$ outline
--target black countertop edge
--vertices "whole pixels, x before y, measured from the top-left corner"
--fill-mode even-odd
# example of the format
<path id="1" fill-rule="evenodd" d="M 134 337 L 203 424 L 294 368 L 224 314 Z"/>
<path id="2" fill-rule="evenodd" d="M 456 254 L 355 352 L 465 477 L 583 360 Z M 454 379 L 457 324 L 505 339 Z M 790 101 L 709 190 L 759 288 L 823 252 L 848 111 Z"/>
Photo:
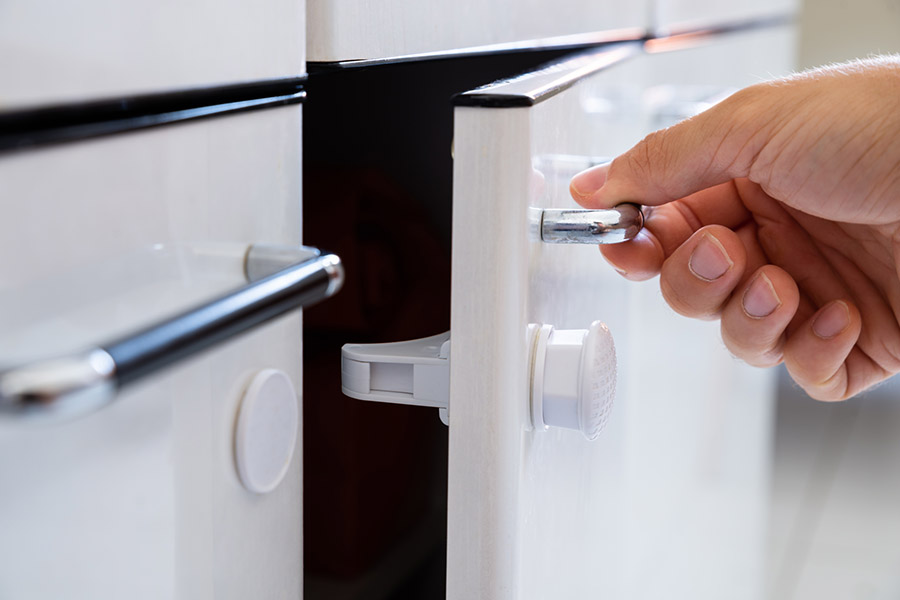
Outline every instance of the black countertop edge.
<path id="1" fill-rule="evenodd" d="M 303 86 L 306 75 L 299 77 L 140 95 L 22 109 L 0 112 L 0 151 L 18 150 L 51 143 L 72 141 L 202 118 L 303 102 L 306 96 Z"/>
<path id="2" fill-rule="evenodd" d="M 639 41 L 607 44 L 585 51 L 576 53 L 561 60 L 550 63 L 537 69 L 506 80 L 502 80 L 453 96 L 453 106 L 470 106 L 488 108 L 507 108 L 532 106 L 549 98 L 567 89 L 583 78 L 641 53 L 643 44 Z"/>
<path id="3" fill-rule="evenodd" d="M 649 39 L 650 35 L 646 29 L 636 28 L 625 28 L 603 31 L 497 44 L 382 58 L 347 60 L 328 62 L 308 62 L 307 67 L 310 73 L 362 68 L 431 60 L 449 60 L 468 57 L 486 56 L 497 54 L 540 52 L 551 50 L 571 50 L 575 51 L 618 42 L 639 41 Z"/>

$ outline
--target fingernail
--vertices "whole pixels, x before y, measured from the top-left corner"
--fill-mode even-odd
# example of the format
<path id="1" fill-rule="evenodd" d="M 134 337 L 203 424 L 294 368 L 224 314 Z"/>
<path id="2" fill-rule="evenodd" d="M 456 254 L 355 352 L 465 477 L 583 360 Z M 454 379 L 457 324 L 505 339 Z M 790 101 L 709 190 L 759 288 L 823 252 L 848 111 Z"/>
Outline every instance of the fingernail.
<path id="1" fill-rule="evenodd" d="M 627 271 L 623 268 L 618 265 L 614 262 L 605 254 L 600 254 L 608 264 L 613 267 L 616 272 L 623 276 L 627 276 Z"/>
<path id="2" fill-rule="evenodd" d="M 713 281 L 721 277 L 732 267 L 733 263 L 718 240 L 711 234 L 705 233 L 691 255 L 688 266 L 693 274 L 704 281 Z"/>
<path id="3" fill-rule="evenodd" d="M 819 337 L 825 339 L 830 339 L 836 336 L 842 332 L 849 326 L 850 320 L 850 314 L 848 305 L 843 301 L 835 301 L 820 312 L 814 319 L 812 324 L 813 332 Z"/>
<path id="4" fill-rule="evenodd" d="M 570 182 L 570 189 L 573 195 L 581 199 L 585 199 L 591 196 L 604 185 L 608 174 L 609 163 L 601 165 L 594 166 L 575 175 Z"/>
<path id="5" fill-rule="evenodd" d="M 780 306 L 781 302 L 770 280 L 764 273 L 760 273 L 751 283 L 745 292 L 742 298 L 742 306 L 745 313 L 752 318 L 762 318 L 768 316 Z"/>

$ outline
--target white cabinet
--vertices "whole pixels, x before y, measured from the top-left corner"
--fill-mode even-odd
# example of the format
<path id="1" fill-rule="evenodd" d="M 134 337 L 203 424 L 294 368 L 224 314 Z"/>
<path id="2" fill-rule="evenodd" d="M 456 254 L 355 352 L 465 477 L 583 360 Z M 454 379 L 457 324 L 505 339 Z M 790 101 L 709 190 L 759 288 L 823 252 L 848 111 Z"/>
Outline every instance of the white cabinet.
<path id="1" fill-rule="evenodd" d="M 298 598 L 302 592 L 302 459 L 299 435 L 285 479 L 269 494 L 250 493 L 241 483 L 235 464 L 235 427 L 242 396 L 253 375 L 271 367 L 286 372 L 298 393 L 301 388 L 301 319 L 296 312 L 131 387 L 110 406 L 72 421 L 39 425 L 6 414 L 0 421 L 0 598 Z M 122 335 L 236 287 L 242 279 L 242 256 L 232 251 L 253 242 L 300 243 L 300 105 L 278 108 L 8 154 L 0 156 L 0 194 L 4 199 L 0 229 L 0 251 L 6 258 L 0 268 L 0 362 L 5 368 L 61 354 Z"/>
<path id="2" fill-rule="evenodd" d="M 641 36 L 645 29 L 650 8 L 645 0 L 622 2 L 614 0 L 574 0 L 552 6 L 542 0 L 496 0 L 489 2 L 478 0 L 423 2 L 405 0 L 393 2 L 310 0 L 308 4 L 308 60 L 312 62 L 333 62 L 392 58 L 429 53 L 454 53 L 463 49 L 504 44 L 521 48 L 534 47 L 539 40 L 564 36 L 577 36 L 557 43 L 581 43 L 598 37 L 578 38 L 578 34 L 605 32 L 605 39 Z"/>
<path id="3" fill-rule="evenodd" d="M 88 0 L 76 3 L 55 3 L 9 0 L 0 5 L 0 111 L 27 106 L 87 101 L 101 98 L 160 92 L 301 76 L 305 71 L 305 6 L 302 0 L 277 0 L 264 5 L 233 0 L 214 2 L 203 0 L 143 0 L 123 4 L 112 0 Z"/>
<path id="4" fill-rule="evenodd" d="M 721 346 L 716 325 L 677 318 L 662 302 L 654 282 L 635 284 L 620 279 L 591 246 L 543 244 L 537 232 L 536 209 L 575 206 L 566 189 L 574 167 L 587 167 L 592 157 L 615 156 L 650 131 L 702 108 L 717 92 L 790 69 L 790 28 L 719 38 L 681 52 L 646 55 L 638 44 L 601 49 L 550 68 L 473 91 L 458 98 L 455 113 L 454 202 L 449 417 L 448 598 L 722 598 L 762 598 L 766 504 L 772 400 L 770 376 L 737 363 Z M 533 429 L 530 408 L 530 324 L 549 324 L 562 329 L 586 328 L 595 318 L 607 322 L 618 347 L 619 394 L 607 428 L 595 442 L 586 441 L 580 433 L 559 428 Z"/>
<path id="5" fill-rule="evenodd" d="M 297 311 L 126 386 L 123 362 L 102 377 L 97 389 L 119 388 L 114 403 L 76 419 L 33 425 L 17 411 L 20 406 L 41 413 L 51 396 L 29 396 L 28 379 L 8 377 L 30 365 L 129 337 L 137 331 L 238 290 L 262 289 L 247 283 L 248 245 L 262 243 L 295 246 L 301 243 L 302 84 L 306 70 L 306 6 L 302 0 L 275 0 L 264 5 L 227 0 L 50 3 L 13 0 L 0 4 L 0 236 L 0 404 L 0 598 L 296 598 L 302 595 L 301 317 Z M 281 460 L 288 468 L 282 481 L 269 493 L 245 483 L 261 463 L 254 433 L 268 392 L 261 390 L 254 413 L 244 394 L 258 372 L 267 369 L 281 370 Z M 196 340 L 182 339 L 158 355 L 182 355 Z"/>
<path id="6" fill-rule="evenodd" d="M 534 238 L 534 209 L 570 205 L 564 187 L 576 168 L 625 149 L 647 131 L 702 105 L 712 88 L 753 82 L 746 75 L 778 74 L 789 54 L 789 34 L 760 33 L 710 40 L 709 49 L 670 54 L 665 41 L 597 50 L 570 80 L 571 64 L 542 77 L 547 89 L 536 89 L 530 76 L 478 93 L 524 97 L 521 107 L 456 109 L 452 359 L 450 389 L 449 598 L 548 598 L 606 593 L 611 598 L 714 597 L 721 579 L 707 578 L 699 588 L 688 567 L 699 555 L 717 576 L 739 582 L 746 598 L 758 591 L 761 506 L 768 432 L 767 381 L 725 358 L 710 327 L 674 320 L 651 285 L 627 285 L 608 270 L 591 247 L 547 247 Z M 301 109 L 295 103 L 308 58 L 316 62 L 370 61 L 638 39 L 656 26 L 689 19 L 708 8 L 659 2 L 577 1 L 551 7 L 544 0 L 363 3 L 277 1 L 264 7 L 240 2 L 143 2 L 125 7 L 99 0 L 65 8 L 15 0 L 0 5 L 0 126 L 16 115 L 38 123 L 87 110 L 93 116 L 49 137 L 77 141 L 8 152 L 0 129 L 0 255 L 0 364 L 4 369 L 122 335 L 230 288 L 242 275 L 232 249 L 255 242 L 299 244 L 301 220 Z M 296 598 L 302 594 L 302 455 L 298 437 L 286 477 L 271 493 L 255 494 L 242 485 L 234 445 L 241 399 L 255 373 L 275 367 L 301 390 L 301 319 L 295 313 L 136 385 L 107 408 L 74 421 L 33 428 L 10 418 L 0 422 L 0 597 L 92 598 Z M 585 329 L 595 317 L 608 322 L 619 344 L 621 393 L 607 430 L 593 443 L 574 432 L 530 430 L 527 398 L 528 324 Z M 175 121 L 215 104 L 228 113 L 255 107 L 268 109 L 89 139 L 79 139 L 158 123 L 159 111 L 133 106 L 148 99 Z M 269 104 L 258 86 L 279 91 Z M 764 3 L 755 17 L 781 11 Z M 734 552 L 712 552 L 725 539 Z"/>
<path id="7" fill-rule="evenodd" d="M 550 46 L 580 45 L 612 40 L 636 39 L 643 36 L 726 26 L 742 26 L 754 21 L 788 20 L 796 10 L 796 0 L 774 0 L 717 2 L 713 0 L 573 0 L 552 5 L 540 0 L 496 0 L 489 2 L 473 0 L 418 2 L 414 0 L 349 2 L 345 0 L 308 0 L 308 61 L 324 63 L 382 62 L 431 55 L 469 53 Z"/>

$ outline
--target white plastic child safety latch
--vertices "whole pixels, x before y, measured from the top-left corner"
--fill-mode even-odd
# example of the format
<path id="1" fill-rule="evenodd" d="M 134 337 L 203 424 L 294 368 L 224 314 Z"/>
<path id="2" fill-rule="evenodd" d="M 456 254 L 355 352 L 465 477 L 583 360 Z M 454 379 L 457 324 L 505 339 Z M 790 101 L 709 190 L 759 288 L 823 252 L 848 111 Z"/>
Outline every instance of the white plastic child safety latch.
<path id="1" fill-rule="evenodd" d="M 420 339 L 392 343 L 372 344 L 345 344 L 342 349 L 342 390 L 345 395 L 362 400 L 433 407 L 439 408 L 439 414 L 442 421 L 448 425 L 450 332 Z"/>
<path id="2" fill-rule="evenodd" d="M 528 326 L 527 342 L 530 348 L 529 393 L 532 426 L 539 432 L 551 426 L 579 430 L 589 441 L 597 438 L 607 422 L 615 395 L 616 379 L 616 359 L 613 338 L 606 326 L 595 320 L 588 329 L 560 330 L 550 325 L 532 324 Z M 437 407 L 442 421 L 448 425 L 450 374 L 450 332 L 431 337 L 401 342 L 378 344 L 345 344 L 342 349 L 342 393 L 357 399 L 422 406 Z"/>

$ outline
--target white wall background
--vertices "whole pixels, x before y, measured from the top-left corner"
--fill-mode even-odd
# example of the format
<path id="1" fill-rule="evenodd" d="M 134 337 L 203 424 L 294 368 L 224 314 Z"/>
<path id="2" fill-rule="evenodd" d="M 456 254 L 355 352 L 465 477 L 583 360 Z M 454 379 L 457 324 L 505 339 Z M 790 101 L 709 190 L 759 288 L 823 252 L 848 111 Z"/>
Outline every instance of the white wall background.
<path id="1" fill-rule="evenodd" d="M 900 53 L 900 0 L 804 0 L 801 9 L 798 55 L 798 67 L 805 68 L 881 53 Z"/>
<path id="2" fill-rule="evenodd" d="M 782 371 L 780 379 L 769 528 L 768 600 L 830 600 L 847 599 L 892 600 L 900 597 L 900 471 L 896 466 L 900 461 L 900 378 L 893 379 L 855 399 L 842 403 L 822 403 L 811 400 Z M 799 22 L 797 65 L 800 69 L 882 53 L 900 53 L 900 0 L 804 0 Z"/>

